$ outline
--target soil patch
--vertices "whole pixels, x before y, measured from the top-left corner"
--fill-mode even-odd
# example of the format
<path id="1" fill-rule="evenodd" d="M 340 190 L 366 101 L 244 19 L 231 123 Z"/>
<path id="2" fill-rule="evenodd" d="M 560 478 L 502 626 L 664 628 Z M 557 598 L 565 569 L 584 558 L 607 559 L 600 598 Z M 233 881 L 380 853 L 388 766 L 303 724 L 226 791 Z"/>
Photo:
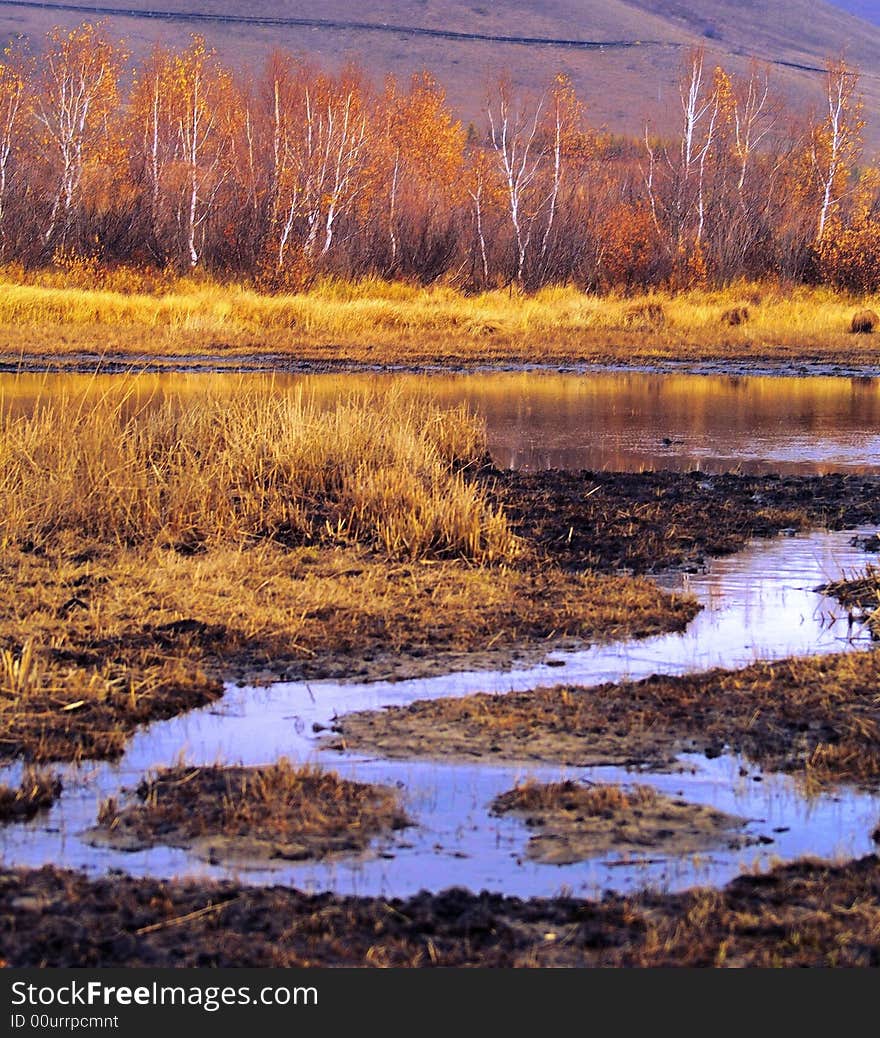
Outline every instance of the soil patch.
<path id="1" fill-rule="evenodd" d="M 570 864 L 608 853 L 630 856 L 684 856 L 723 847 L 736 848 L 757 841 L 738 832 L 748 821 L 702 805 L 694 804 L 659 793 L 650 786 L 582 783 L 568 780 L 556 783 L 524 783 L 496 797 L 492 804 L 493 812 L 500 815 L 511 813 L 523 819 L 528 827 L 536 831 L 527 844 L 526 857 L 545 864 Z"/>
<path id="2" fill-rule="evenodd" d="M 53 869 L 0 871 L 0 957 L 7 966 L 87 967 L 446 966 L 516 967 L 667 966 L 880 966 L 880 860 L 873 855 L 842 865 L 803 860 L 759 875 L 743 875 L 720 891 L 700 889 L 674 895 L 646 892 L 628 897 L 609 895 L 595 901 L 564 898 L 525 901 L 486 892 L 475 894 L 457 889 L 405 899 L 338 897 L 331 894 L 308 895 L 289 889 L 113 877 L 90 879 L 81 873 Z"/>
<path id="3" fill-rule="evenodd" d="M 789 477 L 667 472 L 622 473 L 600 472 L 567 473 L 556 471 L 529 473 L 488 470 L 483 477 L 493 485 L 515 531 L 553 563 L 606 572 L 654 573 L 673 568 L 696 571 L 704 567 L 708 558 L 739 552 L 751 539 L 818 527 L 838 529 L 880 521 L 880 477 L 834 474 L 822 476 Z"/>
<path id="4" fill-rule="evenodd" d="M 27 770 L 19 787 L 15 788 L 7 785 L 0 785 L 0 824 L 27 821 L 41 811 L 48 809 L 60 795 L 62 791 L 62 780 L 54 775 Z"/>
<path id="5" fill-rule="evenodd" d="M 183 848 L 212 863 L 261 865 L 363 853 L 374 839 L 411 824 L 400 805 L 397 792 L 389 788 L 342 779 L 336 773 L 309 766 L 296 767 L 284 759 L 265 767 L 176 767 L 161 770 L 139 784 L 135 793 L 140 803 L 120 807 L 112 797 L 101 806 L 98 827 L 89 831 L 87 843 L 132 852 L 159 845 Z"/>
<path id="6" fill-rule="evenodd" d="M 880 652 L 873 651 L 756 664 L 738 671 L 717 670 L 683 677 L 654 676 L 642 681 L 603 685 L 593 688 L 561 687 L 530 692 L 418 701 L 407 706 L 347 714 L 339 718 L 325 744 L 333 749 L 375 752 L 392 759 L 413 757 L 553 762 L 580 767 L 610 764 L 662 770 L 673 766 L 682 751 L 718 756 L 727 749 L 743 754 L 766 769 L 800 773 L 815 782 L 851 781 L 873 786 L 880 782 Z"/>

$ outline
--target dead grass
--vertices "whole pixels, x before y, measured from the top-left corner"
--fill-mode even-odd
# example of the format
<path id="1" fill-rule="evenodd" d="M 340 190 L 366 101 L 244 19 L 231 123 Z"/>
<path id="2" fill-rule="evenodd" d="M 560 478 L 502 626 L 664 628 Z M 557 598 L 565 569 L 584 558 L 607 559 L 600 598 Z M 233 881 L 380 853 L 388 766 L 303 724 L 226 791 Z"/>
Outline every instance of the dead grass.
<path id="1" fill-rule="evenodd" d="M 876 363 L 877 350 L 872 337 L 851 335 L 850 326 L 855 311 L 880 305 L 875 297 L 855 298 L 826 289 L 742 283 L 723 290 L 691 290 L 677 294 L 658 292 L 643 296 L 593 296 L 564 285 L 529 294 L 506 290 L 466 296 L 444 285 L 427 288 L 372 279 L 355 282 L 327 279 L 301 295 L 262 295 L 245 287 L 182 279 L 148 284 L 107 281 L 106 287 L 95 290 L 66 287 L 63 278 L 45 276 L 25 284 L 17 272 L 9 270 L 0 282 L 0 352 L 61 355 L 80 351 L 186 355 L 209 351 L 288 354 L 300 361 L 421 365 L 425 364 L 605 361 L 648 361 L 665 359 L 806 360 L 855 364 Z M 732 312 L 749 319 L 730 322 Z"/>
<path id="2" fill-rule="evenodd" d="M 170 399 L 129 412 L 125 383 L 114 394 L 96 400 L 83 396 L 40 401 L 31 413 L 16 415 L 0 410 L 0 541 L 33 548 L 69 532 L 120 544 L 167 543 L 195 550 L 207 543 L 268 539 L 292 545 L 313 542 L 366 544 L 398 557 L 454 555 L 482 562 L 516 559 L 520 549 L 502 514 L 460 470 L 485 459 L 483 426 L 462 408 L 445 409 L 392 394 L 340 401 L 328 410 L 299 394 L 250 389 L 195 400 Z"/>
<path id="3" fill-rule="evenodd" d="M 794 772 L 812 783 L 854 782 L 875 787 L 880 779 L 880 652 L 855 653 L 756 664 L 739 671 L 717 670 L 685 677 L 655 676 L 645 680 L 583 689 L 564 687 L 503 695 L 481 695 L 417 702 L 406 707 L 348 714 L 338 720 L 336 745 L 352 750 L 378 752 L 389 757 L 475 758 L 546 761 L 582 766 L 610 763 L 668 768 L 683 750 L 716 756 L 726 749 L 739 752 L 768 769 Z"/>
<path id="4" fill-rule="evenodd" d="M 304 543 L 365 545 L 396 556 L 451 555 L 482 563 L 519 552 L 500 512 L 459 471 L 483 451 L 480 426 L 463 411 L 445 411 L 390 399 L 341 402 L 332 410 L 319 410 L 301 396 L 242 391 L 200 401 L 168 399 L 156 406 L 130 408 L 126 384 L 96 402 L 86 395 L 45 401 L 27 414 L 0 413 L 0 569 L 4 574 L 0 611 L 0 753 L 38 760 L 117 756 L 135 724 L 201 705 L 220 694 L 219 663 L 248 646 L 267 656 L 274 636 L 300 657 L 316 653 L 295 639 L 311 608 L 328 608 L 329 602 L 303 601 L 296 584 L 284 607 L 266 593 L 268 584 L 280 582 L 283 564 L 273 557 L 251 597 L 252 612 L 244 618 L 234 604 L 236 581 L 261 570 L 256 549 L 245 562 L 236 558 L 243 549 Z M 199 563 L 187 575 L 173 561 L 211 549 L 212 609 L 199 599 Z M 175 593 L 169 587 L 176 579 L 187 583 Z M 225 562 L 225 588 L 218 586 Z"/>
<path id="5" fill-rule="evenodd" d="M 27 769 L 20 785 L 16 788 L 0 784 L 0 823 L 18 822 L 28 820 L 41 811 L 46 809 L 60 796 L 62 789 L 61 779 L 54 775 Z"/>
<path id="6" fill-rule="evenodd" d="M 313 765 L 295 766 L 283 758 L 273 764 L 260 767 L 189 767 L 182 765 L 157 771 L 139 784 L 136 793 L 140 803 L 122 807 L 112 798 L 102 804 L 98 819 L 103 841 L 129 849 L 163 844 L 180 847 L 198 847 L 203 855 L 215 858 L 233 853 L 245 857 L 289 860 L 363 851 L 375 836 L 411 825 L 401 806 L 397 792 L 389 788 L 347 780 Z"/>
<path id="7" fill-rule="evenodd" d="M 873 564 L 867 564 L 864 573 L 824 585 L 820 590 L 824 593 L 833 596 L 850 611 L 850 615 L 855 622 L 865 623 L 875 638 L 880 637 L 880 569 Z"/>
<path id="8" fill-rule="evenodd" d="M 638 784 L 627 787 L 611 783 L 591 783 L 583 784 L 567 780 L 554 783 L 543 783 L 527 781 L 496 797 L 491 807 L 498 813 L 562 810 L 588 816 L 600 816 L 609 817 L 617 813 L 632 811 L 655 806 L 659 796 L 653 787 Z"/>
<path id="9" fill-rule="evenodd" d="M 385 678 L 473 666 L 474 654 L 487 653 L 487 665 L 504 665 L 513 650 L 543 653 L 550 642 L 568 637 L 592 641 L 683 627 L 697 611 L 693 599 L 669 595 L 647 580 L 572 574 L 548 567 L 540 569 L 474 566 L 453 559 L 394 562 L 361 548 L 286 547 L 270 541 L 249 546 L 213 546 L 195 555 L 155 546 L 114 547 L 68 534 L 50 548 L 27 552 L 10 546 L 0 552 L 0 645 L 3 649 L 0 691 L 0 757 L 24 756 L 36 760 L 118 757 L 136 725 L 202 705 L 222 693 L 221 677 L 260 682 L 308 677 Z"/>
<path id="10" fill-rule="evenodd" d="M 462 409 L 446 410 L 392 393 L 341 401 L 327 410 L 297 394 L 229 388 L 221 395 L 134 402 L 130 382 L 102 396 L 48 397 L 27 413 L 0 413 L 0 756 L 43 760 L 118 756 L 136 725 L 205 704 L 222 692 L 221 679 L 235 676 L 252 681 L 314 676 L 387 677 L 465 665 L 463 653 L 493 652 L 496 666 L 515 650 L 543 651 L 548 641 L 605 639 L 682 628 L 697 610 L 692 599 L 666 594 L 648 581 L 574 574 L 538 564 L 535 551 L 511 532 L 501 505 L 491 499 L 488 485 L 469 476 L 485 459 L 484 428 Z"/>

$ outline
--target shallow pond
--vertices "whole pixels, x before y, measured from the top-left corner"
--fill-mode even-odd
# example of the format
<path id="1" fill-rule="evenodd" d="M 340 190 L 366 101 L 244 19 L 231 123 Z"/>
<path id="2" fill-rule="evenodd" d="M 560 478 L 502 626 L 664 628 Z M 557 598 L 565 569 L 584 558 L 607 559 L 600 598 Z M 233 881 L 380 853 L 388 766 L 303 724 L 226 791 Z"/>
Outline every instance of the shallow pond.
<path id="1" fill-rule="evenodd" d="M 466 403 L 486 418 L 490 449 L 499 467 L 531 469 L 553 468 L 631 471 L 658 469 L 719 471 L 737 470 L 749 473 L 813 474 L 840 471 L 880 473 L 880 378 L 688 375 L 595 370 L 576 375 L 533 371 L 466 375 L 333 374 L 325 375 L 142 374 L 133 379 L 122 375 L 0 375 L 0 406 L 22 412 L 60 392 L 100 394 L 124 391 L 134 405 L 172 393 L 187 396 L 229 390 L 241 384 L 274 384 L 282 389 L 301 384 L 307 393 L 327 402 L 372 388 L 395 386 L 402 392 L 428 396 L 444 404 Z"/>
<path id="2" fill-rule="evenodd" d="M 659 672 L 678 673 L 720 665 L 732 667 L 807 652 L 856 651 L 868 642 L 815 587 L 864 562 L 863 552 L 849 544 L 853 532 L 823 533 L 756 543 L 738 555 L 713 562 L 707 574 L 678 578 L 706 607 L 684 633 L 551 655 L 544 663 L 506 671 L 463 673 L 395 683 L 283 683 L 264 689 L 230 687 L 220 703 L 144 729 L 132 739 L 125 757 L 116 765 L 94 764 L 64 769 L 65 793 L 52 810 L 29 823 L 0 830 L 0 852 L 5 865 L 61 864 L 99 872 L 114 868 L 141 875 L 234 875 L 235 871 L 202 864 L 181 851 L 159 848 L 131 854 L 86 846 L 79 834 L 95 822 L 99 801 L 139 782 L 148 768 L 176 763 L 181 756 L 189 763 L 265 763 L 286 755 L 297 760 L 317 760 L 361 780 L 399 784 L 416 827 L 402 831 L 379 854 L 362 861 L 325 864 L 283 864 L 282 869 L 239 874 L 248 882 L 281 882 L 312 890 L 399 895 L 457 885 L 523 895 L 552 895 L 565 888 L 580 895 L 654 885 L 676 890 L 698 883 L 722 884 L 744 869 L 806 854 L 852 857 L 872 850 L 870 835 L 880 817 L 880 797 L 848 790 L 808 797 L 792 778 L 761 773 L 737 757 L 686 757 L 682 774 L 629 773 L 617 768 L 586 769 L 423 762 L 390 762 L 319 750 L 312 727 L 347 711 L 480 691 L 522 690 L 568 681 L 590 684 Z M 529 832 L 517 819 L 491 817 L 487 808 L 494 796 L 524 778 L 588 777 L 593 780 L 638 781 L 751 819 L 746 832 L 773 842 L 683 859 L 629 861 L 613 855 L 573 866 L 541 865 L 522 859 Z M 15 767 L 0 778 L 15 780 Z"/>

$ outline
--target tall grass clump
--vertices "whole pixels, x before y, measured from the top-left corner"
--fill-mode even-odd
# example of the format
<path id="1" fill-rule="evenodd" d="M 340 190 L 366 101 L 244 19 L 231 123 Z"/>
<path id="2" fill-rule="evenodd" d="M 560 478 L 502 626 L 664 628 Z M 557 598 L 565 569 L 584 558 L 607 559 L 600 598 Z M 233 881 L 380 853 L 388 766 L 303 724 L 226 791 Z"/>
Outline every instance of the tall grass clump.
<path id="1" fill-rule="evenodd" d="M 399 557 L 460 556 L 479 563 L 509 560 L 518 553 L 518 545 L 503 515 L 462 472 L 485 458 L 484 429 L 464 408 L 442 409 L 427 402 L 407 400 L 395 393 L 360 395 L 322 407 L 302 393 L 241 388 L 228 394 L 133 405 L 124 392 L 94 400 L 72 398 L 40 402 L 28 416 L 0 415 L 0 538 L 11 544 L 42 545 L 66 533 L 123 544 L 168 543 L 193 549 L 220 542 L 270 539 L 286 543 L 359 543 Z"/>

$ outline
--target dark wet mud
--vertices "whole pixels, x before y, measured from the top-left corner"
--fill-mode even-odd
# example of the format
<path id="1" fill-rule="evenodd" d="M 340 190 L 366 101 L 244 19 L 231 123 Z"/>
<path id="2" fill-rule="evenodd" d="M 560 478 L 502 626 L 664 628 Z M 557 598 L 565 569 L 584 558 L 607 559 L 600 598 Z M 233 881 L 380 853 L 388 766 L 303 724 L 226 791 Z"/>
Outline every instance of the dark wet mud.
<path id="1" fill-rule="evenodd" d="M 844 865 L 801 861 L 758 875 L 743 875 L 719 891 L 699 889 L 675 895 L 647 892 L 627 897 L 609 895 L 597 901 L 566 898 L 522 900 L 486 892 L 475 894 L 458 889 L 404 899 L 305 894 L 286 888 L 245 888 L 233 883 L 207 884 L 112 877 L 90 880 L 80 873 L 51 868 L 0 872 L 0 957 L 7 966 L 93 967 L 98 966 L 408 966 L 550 967 L 639 966 L 880 966 L 880 860 L 871 855 Z"/>
<path id="2" fill-rule="evenodd" d="M 880 477 L 835 474 L 820 476 L 749 476 L 732 473 L 719 474 L 660 472 L 625 473 L 548 471 L 536 473 L 489 470 L 480 477 L 493 484 L 517 532 L 556 564 L 607 572 L 657 573 L 667 569 L 701 570 L 709 558 L 737 553 L 752 539 L 817 527 L 836 529 L 880 522 Z"/>

